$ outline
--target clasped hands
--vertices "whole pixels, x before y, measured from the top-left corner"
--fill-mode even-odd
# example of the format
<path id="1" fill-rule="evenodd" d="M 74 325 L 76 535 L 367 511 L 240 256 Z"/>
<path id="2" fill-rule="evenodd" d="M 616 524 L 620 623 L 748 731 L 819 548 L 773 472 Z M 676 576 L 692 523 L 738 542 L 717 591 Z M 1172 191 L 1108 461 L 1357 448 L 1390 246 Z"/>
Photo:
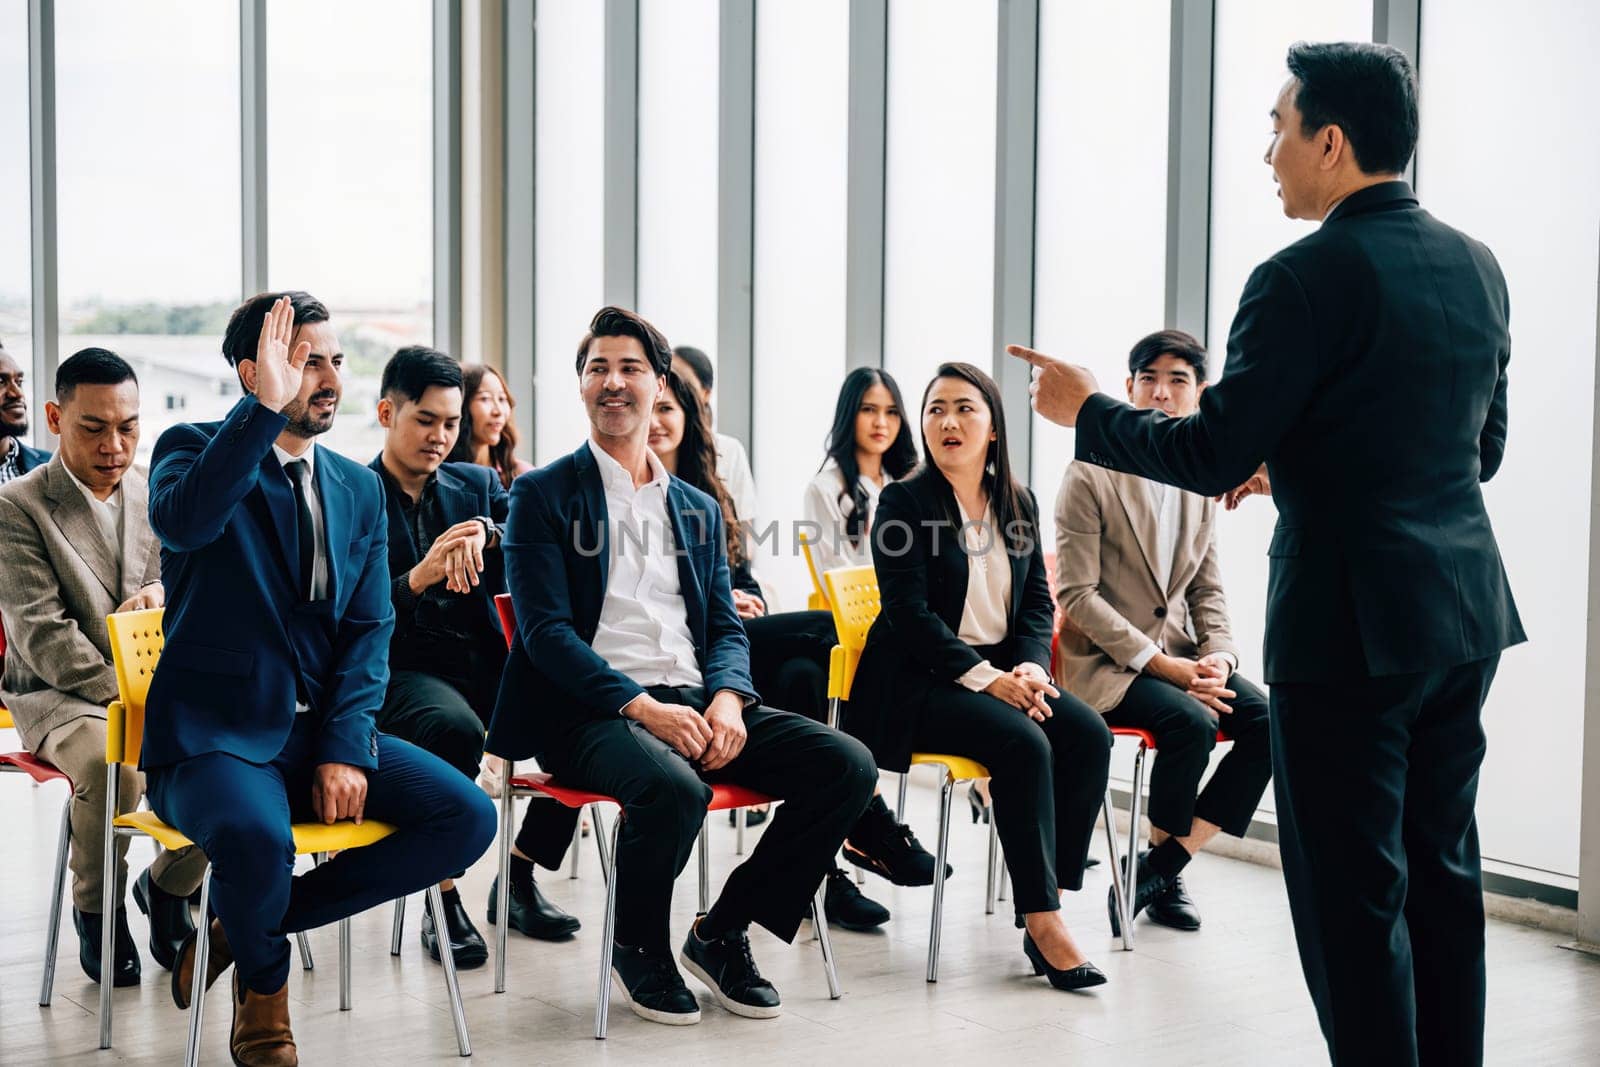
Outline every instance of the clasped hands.
<path id="1" fill-rule="evenodd" d="M 1212 653 L 1197 660 L 1160 654 L 1154 655 L 1145 668 L 1146 673 L 1179 688 L 1211 710 L 1223 714 L 1230 714 L 1233 709 L 1225 701 L 1238 695 L 1225 687 L 1233 668 L 1228 658 L 1220 653 Z"/>
<path id="2" fill-rule="evenodd" d="M 1059 692 L 1042 668 L 1030 662 L 1023 662 L 1009 672 L 994 679 L 983 691 L 1026 713 L 1030 718 L 1041 723 L 1053 714 L 1046 697 L 1059 697 Z"/>
<path id="3" fill-rule="evenodd" d="M 745 746 L 748 735 L 743 718 L 744 698 L 731 690 L 718 690 L 703 714 L 690 706 L 660 702 L 646 693 L 641 694 L 621 709 L 624 715 L 638 722 L 651 734 L 669 745 L 702 771 L 711 772 L 725 767 L 737 757 Z"/>

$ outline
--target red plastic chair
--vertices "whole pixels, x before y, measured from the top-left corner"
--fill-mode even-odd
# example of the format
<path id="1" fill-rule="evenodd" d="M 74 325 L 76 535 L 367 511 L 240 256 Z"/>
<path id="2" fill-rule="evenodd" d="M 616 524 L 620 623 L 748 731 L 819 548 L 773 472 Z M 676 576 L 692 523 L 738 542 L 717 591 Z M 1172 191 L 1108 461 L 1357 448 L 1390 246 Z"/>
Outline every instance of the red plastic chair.
<path id="1" fill-rule="evenodd" d="M 501 804 L 496 930 L 497 947 L 495 993 L 504 992 L 509 920 L 509 872 L 514 800 L 519 797 L 540 797 L 573 809 L 588 808 L 607 890 L 596 1007 L 595 1038 L 601 1040 L 606 1038 L 611 987 L 610 976 L 614 939 L 616 890 L 616 847 L 624 815 L 619 801 L 610 795 L 562 786 L 549 773 L 516 774 L 513 761 L 508 759 Z M 730 784 L 714 784 L 707 810 L 711 813 L 771 803 L 777 799 L 752 789 Z M 820 886 L 812 902 L 812 920 L 820 944 L 831 999 L 839 999 L 841 995 L 823 907 L 823 891 Z M 699 895 L 698 909 L 702 914 L 709 909 L 709 846 L 706 822 L 702 822 L 697 843 Z M 516 630 L 515 615 L 509 594 L 499 594 L 494 598 L 509 649 L 514 644 Z M 608 842 L 599 804 L 617 804 L 619 811 L 613 822 Z"/>

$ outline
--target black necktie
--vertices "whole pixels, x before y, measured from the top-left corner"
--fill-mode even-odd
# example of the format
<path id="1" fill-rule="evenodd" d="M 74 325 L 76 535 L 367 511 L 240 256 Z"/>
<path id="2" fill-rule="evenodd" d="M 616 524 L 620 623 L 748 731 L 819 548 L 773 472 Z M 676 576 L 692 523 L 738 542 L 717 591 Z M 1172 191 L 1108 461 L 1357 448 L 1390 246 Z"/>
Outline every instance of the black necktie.
<path id="1" fill-rule="evenodd" d="M 309 601 L 315 600 L 315 525 L 308 496 L 308 483 L 311 476 L 308 464 L 303 460 L 296 460 L 284 465 L 293 485 L 297 509 L 300 572 L 302 584 L 301 589 L 303 597 Z"/>

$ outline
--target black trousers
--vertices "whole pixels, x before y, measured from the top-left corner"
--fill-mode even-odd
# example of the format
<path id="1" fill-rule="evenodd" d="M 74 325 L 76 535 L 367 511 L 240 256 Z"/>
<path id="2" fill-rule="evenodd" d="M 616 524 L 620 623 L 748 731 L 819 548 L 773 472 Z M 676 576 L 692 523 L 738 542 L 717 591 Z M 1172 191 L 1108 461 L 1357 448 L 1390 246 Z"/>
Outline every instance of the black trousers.
<path id="1" fill-rule="evenodd" d="M 1060 909 L 1058 890 L 1079 890 L 1095 823 L 1106 791 L 1112 737 L 1102 717 L 1086 704 L 1067 693 L 1048 699 L 1054 715 L 1040 723 L 996 697 L 947 684 L 928 693 L 914 739 L 915 750 L 961 755 L 982 763 L 992 774 L 990 788 L 996 827 L 1014 885 L 1014 904 L 1019 915 Z"/>
<path id="2" fill-rule="evenodd" d="M 1229 702 L 1233 712 L 1223 715 L 1212 711 L 1174 685 L 1146 676 L 1136 678 L 1121 702 L 1104 716 L 1108 726 L 1146 729 L 1156 737 L 1157 748 L 1150 776 L 1149 817 L 1152 825 L 1174 836 L 1190 834 L 1196 816 L 1235 836 L 1243 836 L 1271 777 L 1269 703 L 1265 694 L 1237 672 L 1228 679 L 1227 688 L 1238 694 Z M 1202 791 L 1199 786 L 1215 744 L 1219 721 L 1233 744 Z"/>
<path id="3" fill-rule="evenodd" d="M 837 642 L 836 629 L 830 611 L 798 611 L 779 613 L 743 620 L 750 645 L 751 672 L 756 690 L 767 705 L 803 715 L 818 722 L 826 722 L 828 664 L 832 646 Z"/>
<path id="4" fill-rule="evenodd" d="M 1468 1067 L 1482 1063 L 1485 996 L 1484 921 L 1479 844 L 1474 812 L 1479 771 L 1486 747 L 1480 713 L 1498 663 L 1497 656 L 1448 669 L 1392 677 L 1351 679 L 1335 684 L 1274 684 L 1271 691 L 1274 778 L 1283 865 L 1303 968 L 1334 1065 L 1437 1065 Z"/>
<path id="5" fill-rule="evenodd" d="M 783 801 L 748 858 L 728 875 L 717 907 L 736 922 L 756 922 L 785 941 L 791 941 L 842 841 L 871 797 L 878 775 L 870 752 L 855 739 L 797 715 L 757 705 L 743 713 L 749 739 L 738 757 L 717 772 L 704 773 L 638 723 L 622 717 L 594 721 L 572 732 L 542 763 L 565 784 L 614 796 L 622 803 L 624 819 L 617 848 L 616 941 L 656 952 L 671 952 L 669 917 L 673 884 L 689 860 L 711 796 L 710 783 L 727 782 L 761 791 Z M 703 689 L 650 688 L 654 698 L 704 709 L 708 699 Z"/>
<path id="6" fill-rule="evenodd" d="M 467 688 L 460 683 L 435 674 L 411 670 L 392 670 L 383 706 L 374 718 L 378 729 L 434 754 L 472 779 L 476 778 L 484 746 L 484 724 L 472 703 Z"/>

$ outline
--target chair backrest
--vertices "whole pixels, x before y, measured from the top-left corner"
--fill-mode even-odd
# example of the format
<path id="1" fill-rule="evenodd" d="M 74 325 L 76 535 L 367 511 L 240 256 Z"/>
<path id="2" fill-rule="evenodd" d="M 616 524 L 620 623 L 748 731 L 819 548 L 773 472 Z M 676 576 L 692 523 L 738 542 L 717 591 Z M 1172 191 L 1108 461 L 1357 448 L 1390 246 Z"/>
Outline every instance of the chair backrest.
<path id="1" fill-rule="evenodd" d="M 107 762 L 137 764 L 142 746 L 145 705 L 152 677 L 164 646 L 163 609 L 157 608 L 109 615 L 107 623 L 120 699 L 108 706 Z"/>
<path id="2" fill-rule="evenodd" d="M 808 595 L 807 610 L 829 610 L 829 600 L 811 551 L 811 538 L 808 532 L 802 531 L 797 535 L 813 586 L 813 591 Z"/>
<path id="3" fill-rule="evenodd" d="M 833 568 L 823 574 L 840 647 L 830 660 L 830 696 L 848 700 L 856 667 L 868 633 L 881 609 L 881 597 L 874 568 L 870 566 Z"/>
<path id="4" fill-rule="evenodd" d="M 508 651 L 513 647 L 516 631 L 516 621 L 510 593 L 501 593 L 494 596 L 494 601 L 504 633 Z"/>

